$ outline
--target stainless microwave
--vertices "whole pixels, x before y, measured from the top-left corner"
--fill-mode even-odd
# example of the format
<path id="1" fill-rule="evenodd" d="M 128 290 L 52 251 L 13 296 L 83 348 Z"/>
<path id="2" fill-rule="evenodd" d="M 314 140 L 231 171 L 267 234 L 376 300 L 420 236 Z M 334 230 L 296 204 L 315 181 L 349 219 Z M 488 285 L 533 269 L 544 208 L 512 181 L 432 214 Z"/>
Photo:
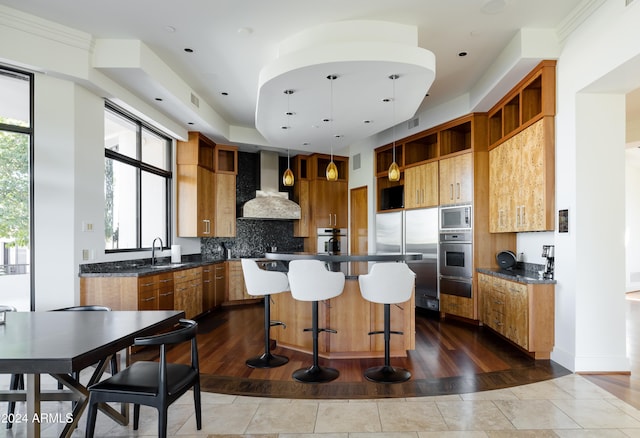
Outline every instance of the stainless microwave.
<path id="1" fill-rule="evenodd" d="M 472 205 L 461 205 L 459 206 L 454 206 L 440 207 L 440 230 L 470 230 L 472 227 Z"/>

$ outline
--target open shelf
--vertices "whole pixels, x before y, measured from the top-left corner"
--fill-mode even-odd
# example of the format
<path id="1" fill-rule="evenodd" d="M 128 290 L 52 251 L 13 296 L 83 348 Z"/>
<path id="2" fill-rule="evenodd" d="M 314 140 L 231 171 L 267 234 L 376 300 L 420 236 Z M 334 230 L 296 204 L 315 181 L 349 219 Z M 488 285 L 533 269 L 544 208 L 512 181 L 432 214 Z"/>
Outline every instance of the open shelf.
<path id="1" fill-rule="evenodd" d="M 405 165 L 408 166 L 417 163 L 438 158 L 439 153 L 438 146 L 438 134 L 436 132 L 412 141 L 407 141 L 404 146 L 405 160 Z"/>
<path id="2" fill-rule="evenodd" d="M 494 147 L 519 132 L 544 116 L 555 116 L 555 61 L 546 60 L 542 62 L 535 68 L 499 102 L 488 112 L 489 121 L 488 138 L 490 148 Z"/>
<path id="3" fill-rule="evenodd" d="M 465 122 L 440 131 L 440 155 L 442 156 L 471 149 L 471 121 Z"/>
<path id="4" fill-rule="evenodd" d="M 376 154 L 376 175 L 380 175 L 387 172 L 389 168 L 393 161 L 393 145 L 387 145 L 379 150 Z M 398 165 L 402 168 L 404 166 L 403 155 L 404 148 L 402 144 L 396 143 L 395 150 L 395 160 Z"/>

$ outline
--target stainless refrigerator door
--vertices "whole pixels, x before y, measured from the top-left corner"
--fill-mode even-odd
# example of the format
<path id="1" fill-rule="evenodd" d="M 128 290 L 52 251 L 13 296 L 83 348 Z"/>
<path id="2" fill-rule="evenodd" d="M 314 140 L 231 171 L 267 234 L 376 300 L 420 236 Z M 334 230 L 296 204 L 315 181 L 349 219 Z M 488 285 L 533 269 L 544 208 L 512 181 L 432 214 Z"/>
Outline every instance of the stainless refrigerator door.
<path id="1" fill-rule="evenodd" d="M 392 212 L 390 213 L 380 213 L 376 214 L 376 252 L 381 253 L 402 253 L 403 233 L 403 212 Z"/>
<path id="2" fill-rule="evenodd" d="M 423 254 L 423 260 L 407 262 L 409 266 L 416 274 L 416 306 L 432 310 L 439 310 L 438 277 L 438 240 L 439 236 L 438 223 L 438 208 L 431 208 L 427 209 L 411 210 L 405 212 L 405 251 Z"/>

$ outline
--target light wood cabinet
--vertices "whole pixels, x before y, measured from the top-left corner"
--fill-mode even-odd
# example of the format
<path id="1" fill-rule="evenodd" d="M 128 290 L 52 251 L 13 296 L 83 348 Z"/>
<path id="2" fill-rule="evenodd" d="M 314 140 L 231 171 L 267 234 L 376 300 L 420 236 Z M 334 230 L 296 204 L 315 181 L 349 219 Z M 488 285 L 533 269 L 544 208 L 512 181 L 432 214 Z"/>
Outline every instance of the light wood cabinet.
<path id="1" fill-rule="evenodd" d="M 469 320 L 475 319 L 474 302 L 474 298 L 469 298 L 446 294 L 441 294 L 440 299 L 440 312 L 443 313 L 453 315 L 464 318 L 471 319 Z"/>
<path id="2" fill-rule="evenodd" d="M 218 263 L 214 265 L 215 296 L 215 306 L 218 307 L 222 305 L 226 301 L 227 293 L 227 286 L 226 263 Z"/>
<path id="3" fill-rule="evenodd" d="M 405 208 L 421 208 L 438 206 L 439 200 L 438 161 L 428 163 L 408 168 L 405 171 L 405 188 L 404 192 L 405 200 Z"/>
<path id="4" fill-rule="evenodd" d="M 294 201 L 300 206 L 301 214 L 300 219 L 294 221 L 293 225 L 295 237 L 308 237 L 310 234 L 311 221 L 310 212 L 310 205 L 309 180 L 296 180 L 294 186 Z"/>
<path id="5" fill-rule="evenodd" d="M 554 167 L 553 144 L 549 133 L 553 131 L 553 119 L 547 117 L 540 120 L 490 151 L 490 231 L 495 233 L 500 232 L 518 232 L 554 230 Z"/>
<path id="6" fill-rule="evenodd" d="M 236 234 L 236 176 L 233 174 L 222 174 L 216 173 L 214 176 L 215 183 L 214 224 L 214 236 L 219 237 L 234 237 Z"/>
<path id="7" fill-rule="evenodd" d="M 483 324 L 511 341 L 536 359 L 549 359 L 554 343 L 554 284 L 524 284 L 481 273 L 478 276 L 479 293 L 482 300 L 482 308 L 481 317 Z"/>
<path id="8" fill-rule="evenodd" d="M 439 181 L 440 205 L 444 205 L 464 203 L 469 203 L 473 202 L 473 155 L 469 153 L 464 154 L 440 160 L 439 167 Z"/>
<path id="9" fill-rule="evenodd" d="M 193 268 L 178 271 L 174 273 L 174 306 L 175 310 L 184 310 L 186 318 L 190 319 L 202 313 L 202 296 L 203 292 L 202 273 L 202 268 Z"/>
<path id="10" fill-rule="evenodd" d="M 177 219 L 178 237 L 234 237 L 236 232 L 235 215 L 237 160 L 237 148 L 231 146 L 217 145 L 198 132 L 189 132 L 189 142 L 178 142 L 177 157 Z"/>
<path id="11" fill-rule="evenodd" d="M 241 262 L 238 260 L 225 261 L 227 268 L 227 287 L 228 301 L 241 301 L 254 298 L 247 292 L 243 274 Z"/>
<path id="12" fill-rule="evenodd" d="M 314 228 L 328 227 L 333 228 L 347 228 L 348 224 L 347 183 L 343 181 L 329 181 L 320 179 L 311 181 L 310 185 L 311 212 L 314 224 Z"/>
<path id="13" fill-rule="evenodd" d="M 164 273 L 155 275 L 138 277 L 138 306 L 137 310 L 173 310 L 174 285 L 172 273 Z"/>

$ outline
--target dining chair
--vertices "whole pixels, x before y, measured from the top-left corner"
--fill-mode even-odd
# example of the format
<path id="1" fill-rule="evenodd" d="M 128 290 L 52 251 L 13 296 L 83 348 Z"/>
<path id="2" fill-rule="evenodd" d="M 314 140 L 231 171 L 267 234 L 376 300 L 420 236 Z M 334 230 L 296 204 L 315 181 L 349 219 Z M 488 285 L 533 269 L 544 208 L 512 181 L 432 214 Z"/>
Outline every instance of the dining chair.
<path id="1" fill-rule="evenodd" d="M 88 414 L 86 426 L 86 438 L 93 438 L 98 407 L 99 403 L 117 402 L 134 404 L 133 430 L 138 430 L 140 405 L 155 407 L 158 412 L 158 437 L 165 438 L 167 434 L 167 425 L 168 407 L 190 389 L 193 390 L 197 429 L 200 430 L 202 425 L 201 412 L 200 380 L 198 354 L 196 338 L 197 324 L 194 320 L 181 319 L 178 328 L 169 332 L 135 339 L 134 346 L 159 346 L 160 354 L 159 361 L 138 361 L 111 377 L 89 387 Z M 166 355 L 169 346 L 190 341 L 191 347 L 191 364 L 168 363 Z"/>

